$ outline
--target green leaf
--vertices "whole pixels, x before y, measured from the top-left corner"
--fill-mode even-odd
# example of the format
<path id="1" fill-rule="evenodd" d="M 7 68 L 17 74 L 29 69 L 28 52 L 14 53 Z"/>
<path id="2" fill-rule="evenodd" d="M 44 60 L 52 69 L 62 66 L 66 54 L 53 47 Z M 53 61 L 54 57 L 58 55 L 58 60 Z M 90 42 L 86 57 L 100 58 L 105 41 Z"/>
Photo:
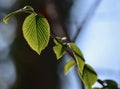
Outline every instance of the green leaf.
<path id="1" fill-rule="evenodd" d="M 71 60 L 65 64 L 64 71 L 65 75 L 67 75 L 67 74 L 70 70 L 72 67 L 76 65 L 75 61 L 73 59 Z"/>
<path id="2" fill-rule="evenodd" d="M 93 87 L 95 88 L 91 88 L 94 89 L 101 89 L 97 87 Z"/>
<path id="3" fill-rule="evenodd" d="M 112 88 L 106 87 L 101 88 L 104 89 L 110 89 Z"/>
<path id="4" fill-rule="evenodd" d="M 103 87 L 103 88 L 100 89 L 118 89 L 118 88 L 106 86 Z"/>
<path id="5" fill-rule="evenodd" d="M 69 43 L 71 50 L 72 48 L 73 54 L 77 62 L 78 68 L 79 73 L 80 71 L 80 75 L 82 75 L 84 67 L 85 61 L 82 53 L 80 49 L 73 43 Z"/>
<path id="6" fill-rule="evenodd" d="M 58 45 L 62 45 L 61 42 L 61 40 L 59 40 L 59 42 L 55 39 L 53 39 L 55 44 Z"/>
<path id="7" fill-rule="evenodd" d="M 82 78 L 83 82 L 87 87 L 88 89 L 92 89 L 92 85 L 97 81 L 97 75 L 93 68 L 89 65 L 87 64 L 85 64 Z"/>
<path id="8" fill-rule="evenodd" d="M 3 22 L 6 23 L 10 20 L 9 19 L 18 14 L 22 12 L 30 12 L 28 13 L 32 12 L 31 13 L 35 10 L 30 6 L 25 6 L 24 8 L 20 9 L 9 14 L 3 18 Z"/>
<path id="9" fill-rule="evenodd" d="M 103 89 L 120 89 L 116 87 L 104 86 L 106 87 L 100 88 Z"/>
<path id="10" fill-rule="evenodd" d="M 83 61 L 84 59 L 84 57 L 81 50 L 79 48 L 75 43 L 69 43 L 69 44 L 76 55 L 80 57 L 80 59 L 81 57 Z"/>
<path id="11" fill-rule="evenodd" d="M 114 89 L 118 87 L 118 83 L 117 85 L 116 81 L 112 80 L 106 80 L 102 81 L 104 82 L 108 85 L 106 86 L 113 87 L 114 87 Z"/>
<path id="12" fill-rule="evenodd" d="M 53 47 L 54 52 L 56 55 L 57 59 L 60 59 L 64 54 L 67 48 L 67 47 L 68 46 L 59 44 Z"/>
<path id="13" fill-rule="evenodd" d="M 68 38 L 64 37 L 55 37 L 54 42 L 56 45 L 63 44 L 67 44 L 63 42 Z"/>
<path id="14" fill-rule="evenodd" d="M 26 18 L 23 24 L 23 33 L 24 37 L 31 48 L 39 54 L 41 53 L 41 52 L 48 44 L 50 36 L 50 29 L 48 21 L 45 19 L 47 18 L 45 18 L 39 14 L 31 14 L 27 17 Z"/>
<path id="15" fill-rule="evenodd" d="M 100 89 L 112 89 L 106 86 Z"/>

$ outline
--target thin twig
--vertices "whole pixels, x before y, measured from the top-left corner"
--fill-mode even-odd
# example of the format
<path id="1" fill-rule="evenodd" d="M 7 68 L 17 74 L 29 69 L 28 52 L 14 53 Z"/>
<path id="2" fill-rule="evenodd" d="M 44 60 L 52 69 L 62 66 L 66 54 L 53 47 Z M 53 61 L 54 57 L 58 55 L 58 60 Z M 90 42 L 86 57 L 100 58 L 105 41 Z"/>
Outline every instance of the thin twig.
<path id="1" fill-rule="evenodd" d="M 104 87 L 105 87 L 104 82 L 102 80 L 98 79 L 97 82 L 99 83 Z"/>

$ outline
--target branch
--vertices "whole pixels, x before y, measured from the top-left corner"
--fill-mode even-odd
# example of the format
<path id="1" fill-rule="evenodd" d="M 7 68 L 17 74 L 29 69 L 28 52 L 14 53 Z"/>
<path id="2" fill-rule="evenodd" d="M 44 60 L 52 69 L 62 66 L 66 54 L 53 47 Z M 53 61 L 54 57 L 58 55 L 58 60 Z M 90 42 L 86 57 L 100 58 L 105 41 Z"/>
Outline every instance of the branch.
<path id="1" fill-rule="evenodd" d="M 105 87 L 104 82 L 102 80 L 98 79 L 97 82 L 99 83 L 104 87 Z"/>

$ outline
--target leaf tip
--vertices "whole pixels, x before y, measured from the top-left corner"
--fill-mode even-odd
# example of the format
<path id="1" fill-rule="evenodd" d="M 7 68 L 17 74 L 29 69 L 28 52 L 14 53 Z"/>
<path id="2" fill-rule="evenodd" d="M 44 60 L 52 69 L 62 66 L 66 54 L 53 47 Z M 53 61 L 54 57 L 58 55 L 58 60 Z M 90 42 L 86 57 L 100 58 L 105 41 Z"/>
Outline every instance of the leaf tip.
<path id="1" fill-rule="evenodd" d="M 65 68 L 64 71 L 64 75 L 66 76 L 69 72 L 70 71 Z"/>
<path id="2" fill-rule="evenodd" d="M 39 52 L 40 53 L 37 52 L 38 55 L 42 54 Z"/>
<path id="3" fill-rule="evenodd" d="M 39 56 L 41 53 L 41 51 L 37 51 L 33 49 Z"/>
<path id="4" fill-rule="evenodd" d="M 66 76 L 69 72 L 71 68 L 73 68 L 76 64 L 74 60 L 73 59 L 71 60 L 65 64 L 64 71 L 64 73 Z"/>
<path id="5" fill-rule="evenodd" d="M 64 73 L 65 77 L 68 73 L 69 72 L 65 72 L 64 70 Z"/>
<path id="6" fill-rule="evenodd" d="M 6 25 L 8 22 L 6 19 L 6 16 L 5 18 L 4 16 L 3 21 Z"/>

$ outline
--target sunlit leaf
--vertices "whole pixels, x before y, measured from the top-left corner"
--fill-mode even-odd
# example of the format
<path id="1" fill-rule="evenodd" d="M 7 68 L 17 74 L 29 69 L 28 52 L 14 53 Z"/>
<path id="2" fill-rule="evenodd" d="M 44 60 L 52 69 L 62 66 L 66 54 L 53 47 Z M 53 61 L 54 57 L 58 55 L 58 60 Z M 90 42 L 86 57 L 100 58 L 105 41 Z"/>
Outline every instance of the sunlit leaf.
<path id="1" fill-rule="evenodd" d="M 60 59 L 64 54 L 67 48 L 67 46 L 65 45 L 60 44 L 55 46 L 54 45 L 53 49 L 56 55 L 57 59 Z"/>
<path id="2" fill-rule="evenodd" d="M 39 55 L 41 52 L 48 44 L 50 36 L 50 28 L 47 20 L 45 19 L 47 18 L 45 18 L 39 14 L 32 14 L 27 17 L 26 18 L 23 24 L 23 33 L 24 37 L 32 49 L 38 53 Z"/>
<path id="3" fill-rule="evenodd" d="M 92 85 L 97 81 L 97 75 L 93 68 L 89 65 L 87 64 L 85 64 L 83 74 L 82 79 L 84 83 L 87 87 L 88 89 L 92 89 Z"/>
<path id="4" fill-rule="evenodd" d="M 64 71 L 65 75 L 67 75 L 67 74 L 70 70 L 72 67 L 76 65 L 75 61 L 73 59 L 71 60 L 65 64 Z"/>
<path id="5" fill-rule="evenodd" d="M 75 52 L 73 53 L 77 53 L 75 54 L 82 58 L 84 57 L 81 51 L 78 46 L 74 43 L 69 43 L 69 44 L 73 50 Z M 83 58 L 83 60 L 84 60 L 84 59 Z"/>
<path id="6" fill-rule="evenodd" d="M 82 53 L 80 49 L 73 43 L 69 43 L 70 46 L 73 52 L 75 58 L 77 62 L 78 68 L 78 70 L 80 73 L 82 75 L 84 67 L 85 61 Z"/>
<path id="7" fill-rule="evenodd" d="M 16 11 L 10 13 L 6 16 L 3 18 L 3 22 L 6 23 L 10 20 L 8 19 L 10 19 L 14 16 L 22 12 L 33 12 L 35 10 L 30 6 L 25 6 L 25 7 Z"/>

